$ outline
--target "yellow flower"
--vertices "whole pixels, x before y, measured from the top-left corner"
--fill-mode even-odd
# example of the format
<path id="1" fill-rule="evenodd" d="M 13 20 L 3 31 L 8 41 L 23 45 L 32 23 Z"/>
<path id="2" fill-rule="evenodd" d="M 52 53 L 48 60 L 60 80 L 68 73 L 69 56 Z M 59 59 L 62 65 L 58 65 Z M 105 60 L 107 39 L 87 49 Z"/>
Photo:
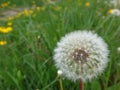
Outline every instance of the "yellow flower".
<path id="1" fill-rule="evenodd" d="M 36 10 L 40 11 L 41 8 L 39 6 L 35 8 L 37 9 Z"/>
<path id="2" fill-rule="evenodd" d="M 13 28 L 9 26 L 10 27 L 0 27 L 0 32 L 5 33 L 7 33 L 13 30 Z"/>
<path id="3" fill-rule="evenodd" d="M 29 13 L 32 14 L 33 14 L 33 10 L 29 10 Z"/>
<path id="4" fill-rule="evenodd" d="M 29 14 L 33 14 L 33 10 L 31 9 L 29 10 L 25 9 L 25 10 L 17 15 L 17 17 L 20 17 L 22 15 L 28 16 Z"/>
<path id="5" fill-rule="evenodd" d="M 1 8 L 3 8 L 7 7 L 10 3 L 11 2 L 6 2 L 1 4 Z"/>
<path id="6" fill-rule="evenodd" d="M 89 1 L 88 3 L 87 1 L 85 4 L 86 7 L 89 7 L 90 5 Z"/>
<path id="7" fill-rule="evenodd" d="M 2 40 L 1 42 L 0 40 L 0 46 L 2 46 L 7 44 L 7 41 Z"/>
<path id="8" fill-rule="evenodd" d="M 20 13 L 19 12 L 16 16 L 16 18 L 18 18 L 23 14 Z"/>
<path id="9" fill-rule="evenodd" d="M 3 8 L 7 7 L 7 3 L 2 3 L 4 4 L 1 4 L 2 9 Z"/>
<path id="10" fill-rule="evenodd" d="M 6 30 L 7 31 L 9 32 L 13 30 L 13 28 L 11 27 L 7 27 Z"/>
<path id="11" fill-rule="evenodd" d="M 28 10 L 24 10 L 23 13 L 23 14 L 27 16 L 28 14 L 29 16 L 29 14 Z"/>
<path id="12" fill-rule="evenodd" d="M 15 18 L 11 16 L 12 17 L 10 17 L 6 19 L 10 21 L 14 19 Z"/>
<path id="13" fill-rule="evenodd" d="M 111 14 L 113 13 L 113 9 L 109 9 L 108 13 Z"/>
<path id="14" fill-rule="evenodd" d="M 8 22 L 7 25 L 10 26 L 12 25 L 12 22 Z"/>

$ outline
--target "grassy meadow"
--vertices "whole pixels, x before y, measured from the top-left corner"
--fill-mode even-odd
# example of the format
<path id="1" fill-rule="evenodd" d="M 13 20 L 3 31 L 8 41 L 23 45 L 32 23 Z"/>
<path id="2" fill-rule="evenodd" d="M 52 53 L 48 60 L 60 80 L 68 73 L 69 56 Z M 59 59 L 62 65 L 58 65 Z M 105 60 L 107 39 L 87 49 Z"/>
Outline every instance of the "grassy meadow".
<path id="1" fill-rule="evenodd" d="M 106 3 L 107 0 L 49 0 L 0 0 L 0 90 L 60 90 L 59 80 L 57 76 L 57 69 L 53 60 L 54 50 L 58 41 L 62 38 L 61 37 L 70 32 L 77 30 L 91 30 L 99 35 L 105 40 L 108 45 L 110 51 L 109 58 L 109 62 L 107 67 L 104 72 L 95 79 L 90 82 L 85 82 L 85 90 L 120 90 L 120 53 L 118 53 L 117 48 L 120 47 L 120 16 L 114 16 L 109 12 L 115 7 L 109 3 Z M 79 81 L 73 82 L 63 77 L 62 81 L 64 90 L 80 90 Z"/>

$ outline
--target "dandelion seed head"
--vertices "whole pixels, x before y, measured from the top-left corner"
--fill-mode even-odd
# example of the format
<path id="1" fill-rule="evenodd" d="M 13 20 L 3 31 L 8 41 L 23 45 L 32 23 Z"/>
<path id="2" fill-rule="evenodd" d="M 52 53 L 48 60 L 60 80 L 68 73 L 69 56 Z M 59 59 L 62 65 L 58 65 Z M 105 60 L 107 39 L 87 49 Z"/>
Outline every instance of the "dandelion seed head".
<path id="1" fill-rule="evenodd" d="M 85 82 L 87 80 L 91 80 L 96 77 L 103 72 L 107 65 L 108 59 L 109 49 L 108 51 L 107 45 L 103 39 L 96 34 L 90 31 L 76 31 L 68 34 L 63 37 L 62 38 L 57 44 L 57 46 L 54 51 L 54 60 L 57 68 L 61 70 L 62 70 L 63 77 L 64 76 L 71 80 L 76 81 L 77 79 L 81 79 Z"/>

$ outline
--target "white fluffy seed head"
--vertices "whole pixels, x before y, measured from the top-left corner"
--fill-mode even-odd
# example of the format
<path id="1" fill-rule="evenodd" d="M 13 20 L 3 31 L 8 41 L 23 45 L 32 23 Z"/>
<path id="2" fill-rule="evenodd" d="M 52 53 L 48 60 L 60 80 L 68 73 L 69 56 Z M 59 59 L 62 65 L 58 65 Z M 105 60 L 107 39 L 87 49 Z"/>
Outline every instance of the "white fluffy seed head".
<path id="1" fill-rule="evenodd" d="M 113 9 L 111 13 L 112 15 L 116 16 L 120 16 L 120 10 L 118 9 Z"/>
<path id="2" fill-rule="evenodd" d="M 57 44 L 57 46 L 54 51 L 54 60 L 57 68 L 61 70 L 62 71 L 62 75 L 74 81 L 78 80 L 76 79 L 81 79 L 85 82 L 86 80 L 90 80 L 96 77 L 103 72 L 107 65 L 108 61 L 108 57 L 109 51 L 106 44 L 103 39 L 96 34 L 90 31 L 76 31 L 68 34 L 63 37 L 62 38 Z"/>

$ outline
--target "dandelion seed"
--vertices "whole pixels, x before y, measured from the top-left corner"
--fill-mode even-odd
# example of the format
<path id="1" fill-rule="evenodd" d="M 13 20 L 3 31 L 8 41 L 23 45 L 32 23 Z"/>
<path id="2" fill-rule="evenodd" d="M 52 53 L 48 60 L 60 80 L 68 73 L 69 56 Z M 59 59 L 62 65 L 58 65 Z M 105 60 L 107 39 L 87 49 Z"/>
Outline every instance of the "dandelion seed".
<path id="1" fill-rule="evenodd" d="M 54 60 L 57 68 L 61 70 L 62 70 L 63 77 L 64 76 L 69 79 L 75 81 L 78 79 L 80 79 L 85 82 L 87 80 L 91 80 L 96 77 L 103 72 L 107 65 L 108 61 L 108 57 L 109 51 L 106 44 L 103 39 L 96 34 L 92 32 L 88 31 L 76 31 L 71 33 L 70 33 L 64 36 L 57 44 L 57 46 L 54 51 Z"/>

